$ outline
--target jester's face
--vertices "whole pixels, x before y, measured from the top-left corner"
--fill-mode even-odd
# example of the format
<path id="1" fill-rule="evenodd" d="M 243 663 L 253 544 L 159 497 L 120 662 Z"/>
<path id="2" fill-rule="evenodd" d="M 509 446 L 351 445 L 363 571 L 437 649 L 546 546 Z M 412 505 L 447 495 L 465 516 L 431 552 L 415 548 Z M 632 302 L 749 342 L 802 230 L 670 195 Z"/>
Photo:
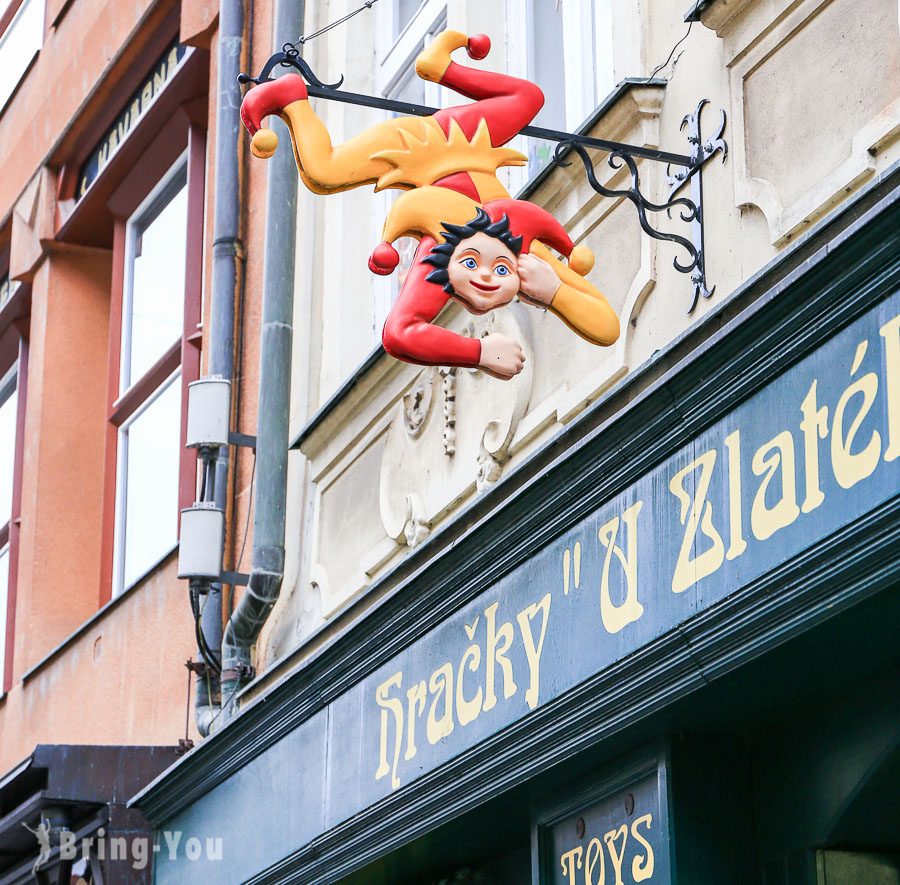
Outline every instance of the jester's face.
<path id="1" fill-rule="evenodd" d="M 511 302 L 519 292 L 520 282 L 517 267 L 517 255 L 498 238 L 481 231 L 459 242 L 451 256 L 447 270 L 453 297 L 474 314 L 482 314 Z"/>

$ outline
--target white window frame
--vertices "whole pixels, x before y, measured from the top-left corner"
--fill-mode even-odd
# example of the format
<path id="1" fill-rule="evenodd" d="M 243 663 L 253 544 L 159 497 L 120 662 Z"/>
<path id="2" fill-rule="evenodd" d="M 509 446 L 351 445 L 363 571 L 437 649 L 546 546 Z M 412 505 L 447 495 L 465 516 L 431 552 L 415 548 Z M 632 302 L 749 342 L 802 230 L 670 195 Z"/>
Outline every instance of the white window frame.
<path id="1" fill-rule="evenodd" d="M 0 37 L 0 114 L 4 110 L 42 47 L 45 18 L 45 0 L 23 0 L 6 29 Z M 24 41 L 24 53 L 17 66 L 18 70 L 12 71 L 7 70 L 8 53 L 13 46 L 17 50 L 22 47 Z"/>
<path id="2" fill-rule="evenodd" d="M 177 547 L 177 523 L 172 545 L 161 551 L 159 556 L 141 573 L 126 585 L 124 578 L 125 556 L 125 542 L 127 530 L 127 510 L 128 430 L 135 421 L 173 385 L 180 385 L 182 368 L 179 364 L 179 368 L 165 379 L 118 428 L 117 433 L 116 496 L 112 596 L 116 597 L 126 590 L 138 583 Z M 172 503 L 173 512 L 177 512 L 178 500 L 177 493 Z M 179 437 L 181 424 L 179 419 Z"/>
<path id="3" fill-rule="evenodd" d="M 185 177 L 183 186 L 187 191 L 188 153 L 186 149 L 173 164 L 129 218 L 126 226 L 125 263 L 124 271 L 120 349 L 119 384 L 119 395 L 123 394 L 141 378 L 130 378 L 132 325 L 131 316 L 133 308 L 134 269 L 134 254 L 138 228 L 170 191 L 172 196 L 182 188 L 175 189 L 174 182 L 180 176 Z M 182 333 L 172 340 L 172 345 L 182 338 Z"/>
<path id="4" fill-rule="evenodd" d="M 6 527 L 6 539 L 0 547 L 0 560 L 5 556 L 5 564 L 6 574 L 4 584 L 4 591 L 0 597 L 0 696 L 2 696 L 5 679 L 6 639 L 8 612 L 8 591 L 10 580 L 9 572 L 11 549 L 11 540 L 9 528 L 13 518 L 13 502 L 11 497 L 10 512 L 4 522 L 0 522 L 0 528 Z M 16 399 L 14 405 L 16 417 L 14 422 L 13 443 L 9 465 L 0 465 L 4 469 L 9 468 L 9 478 L 14 498 L 16 461 L 16 432 L 19 420 L 18 411 L 19 383 L 18 360 L 15 360 L 10 368 L 0 378 L 0 405 L 11 399 Z"/>
<path id="5" fill-rule="evenodd" d="M 563 47 L 563 73 L 565 84 L 565 128 L 569 131 L 576 130 L 614 88 L 612 25 L 612 0 L 561 0 Z M 553 0 L 506 0 L 506 10 L 509 72 L 516 76 L 533 80 L 533 54 L 536 49 L 530 37 L 529 17 L 534 2 L 553 2 Z M 525 186 L 530 173 L 527 167 L 509 170 L 510 189 L 515 191 Z M 521 141 L 513 146 L 527 154 Z"/>
<path id="6" fill-rule="evenodd" d="M 188 152 L 186 149 L 160 179 L 131 215 L 126 224 L 119 369 L 119 393 L 120 397 L 133 388 L 153 370 L 153 366 L 146 368 L 143 375 L 130 378 L 134 266 L 133 260 L 138 229 L 149 215 L 157 210 L 161 202 L 172 197 L 181 189 L 176 183 L 180 177 L 184 179 L 184 187 L 189 189 L 188 170 Z M 125 545 L 127 530 L 128 431 L 135 421 L 174 384 L 180 387 L 183 367 L 179 358 L 179 365 L 147 397 L 143 399 L 117 428 L 115 506 L 113 547 L 112 597 L 116 596 L 138 583 L 177 547 L 177 521 L 172 545 L 166 547 L 149 567 L 126 584 L 125 579 Z M 177 489 L 179 478 L 175 476 L 176 493 L 171 503 L 176 519 L 179 502 Z M 172 347 L 183 340 L 183 327 L 172 340 Z M 184 302 L 180 314 L 183 326 Z M 185 239 L 188 232 L 185 226 Z M 181 425 L 179 420 L 179 438 Z"/>
<path id="7" fill-rule="evenodd" d="M 394 40 L 398 0 L 383 0 L 376 7 L 376 46 L 383 47 L 383 52 L 376 57 L 375 92 L 386 98 L 394 98 L 408 75 L 416 76 L 414 69 L 415 59 L 435 35 L 447 27 L 447 0 L 423 0 L 413 17 Z M 388 276 L 375 278 L 373 288 L 373 335 L 376 340 L 380 338 L 381 328 L 398 294 L 400 268 Z M 376 194 L 373 203 L 373 243 L 381 242 L 383 224 L 400 190 L 386 190 Z M 425 88 L 425 104 L 438 107 L 446 105 L 453 94 L 434 83 L 423 81 Z"/>

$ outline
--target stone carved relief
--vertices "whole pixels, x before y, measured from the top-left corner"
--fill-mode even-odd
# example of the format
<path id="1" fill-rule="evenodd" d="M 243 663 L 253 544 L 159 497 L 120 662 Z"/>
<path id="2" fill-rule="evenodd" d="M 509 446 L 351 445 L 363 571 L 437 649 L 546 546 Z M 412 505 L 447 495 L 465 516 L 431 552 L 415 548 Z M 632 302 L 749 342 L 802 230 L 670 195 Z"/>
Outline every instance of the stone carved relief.
<path id="1" fill-rule="evenodd" d="M 443 410 L 444 418 L 443 446 L 445 455 L 453 457 L 456 451 L 456 376 L 458 371 L 457 367 L 441 367 L 439 371 L 442 381 Z"/>
<path id="2" fill-rule="evenodd" d="M 717 30 L 724 39 L 731 77 L 732 113 L 736 206 L 756 205 L 767 218 L 772 245 L 782 246 L 876 172 L 876 156 L 900 136 L 900 50 L 896 36 L 897 0 L 875 0 L 862 16 L 854 0 L 806 0 L 797 4 L 782 0 L 772 4 L 741 5 L 739 11 L 721 22 Z M 816 93 L 821 99 L 811 105 L 805 97 Z M 806 79 L 805 85 L 796 85 L 797 76 Z"/>
<path id="3" fill-rule="evenodd" d="M 398 405 L 387 436 L 381 467 L 380 488 L 380 511 L 386 533 L 398 543 L 414 547 L 427 538 L 433 524 L 467 497 L 497 481 L 509 456 L 509 445 L 528 404 L 532 381 L 532 348 L 523 306 L 513 305 L 469 322 L 463 329 L 464 334 L 480 338 L 497 331 L 521 342 L 526 355 L 525 369 L 510 381 L 499 381 L 477 370 L 450 368 L 421 370 Z M 418 411 L 414 411 L 417 432 L 410 433 L 410 402 L 418 409 L 428 402 L 427 411 L 420 421 Z"/>
<path id="4" fill-rule="evenodd" d="M 435 372 L 432 367 L 421 373 L 410 391 L 403 398 L 403 407 L 404 421 L 407 432 L 413 438 L 419 435 L 430 410 L 433 393 Z"/>

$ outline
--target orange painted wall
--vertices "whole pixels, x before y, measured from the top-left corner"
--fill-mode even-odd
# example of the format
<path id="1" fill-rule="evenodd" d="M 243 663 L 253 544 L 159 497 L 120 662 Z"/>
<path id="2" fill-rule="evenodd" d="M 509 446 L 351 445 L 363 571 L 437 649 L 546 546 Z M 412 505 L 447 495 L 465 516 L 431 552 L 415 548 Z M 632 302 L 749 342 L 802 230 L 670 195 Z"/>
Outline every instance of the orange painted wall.
<path id="1" fill-rule="evenodd" d="M 210 51 L 204 254 L 204 368 L 207 362 L 214 210 L 216 1 L 174 0 L 118 0 L 114 3 L 76 0 L 67 5 L 51 0 L 47 36 L 41 53 L 0 119 L 0 155 L 5 165 L 0 181 L 0 241 L 15 227 L 15 264 L 31 283 L 32 295 L 13 678 L 12 688 L 0 702 L 0 776 L 41 742 L 175 745 L 184 736 L 186 717 L 191 738 L 196 740 L 192 696 L 187 717 L 187 658 L 197 657 L 186 583 L 178 580 L 174 555 L 134 588 L 97 613 L 101 580 L 104 455 L 108 415 L 107 382 L 112 253 L 55 243 L 55 179 L 62 166 L 103 134 L 97 120 L 109 113 L 111 96 L 124 76 L 135 73 L 136 60 L 150 35 L 173 16 L 184 25 L 186 38 Z M 244 204 L 241 233 L 246 257 L 246 284 L 239 303 L 239 343 L 236 430 L 255 433 L 266 182 L 265 163 L 248 163 L 246 143 L 241 145 Z M 237 452 L 236 503 L 225 563 L 232 566 L 242 539 L 249 498 L 252 453 Z M 271 0 L 253 2 L 254 38 L 247 65 L 256 70 L 271 51 Z M 42 182 L 37 197 L 33 197 L 36 177 Z"/>
<path id="2" fill-rule="evenodd" d="M 65 647 L 59 654 L 23 683 L 18 678 L 0 706 L 0 772 L 5 772 L 28 755 L 37 743 L 173 745 L 186 734 L 187 672 L 183 664 L 193 651 L 193 634 L 184 585 L 176 577 L 177 567 L 173 556 L 164 566 L 140 584 Z M 197 740 L 192 711 L 189 720 L 191 739 Z"/>
<path id="3" fill-rule="evenodd" d="M 15 635 L 28 637 L 28 641 L 15 645 L 14 675 L 29 669 L 97 609 L 100 560 L 100 541 L 110 285 L 110 254 L 95 249 L 50 253 L 33 280 L 23 469 L 22 512 Z"/>
<path id="4" fill-rule="evenodd" d="M 0 178 L 0 222 L 7 217 L 13 205 L 37 169 L 54 153 L 83 135 L 93 113 L 102 107 L 117 79 L 140 51 L 139 29 L 151 29 L 173 6 L 171 0 L 162 3 L 151 0 L 117 0 L 110 2 L 76 1 L 67 7 L 55 27 L 51 19 L 46 22 L 45 42 L 31 69 L 0 117 L 0 155 L 3 159 L 3 174 Z"/>

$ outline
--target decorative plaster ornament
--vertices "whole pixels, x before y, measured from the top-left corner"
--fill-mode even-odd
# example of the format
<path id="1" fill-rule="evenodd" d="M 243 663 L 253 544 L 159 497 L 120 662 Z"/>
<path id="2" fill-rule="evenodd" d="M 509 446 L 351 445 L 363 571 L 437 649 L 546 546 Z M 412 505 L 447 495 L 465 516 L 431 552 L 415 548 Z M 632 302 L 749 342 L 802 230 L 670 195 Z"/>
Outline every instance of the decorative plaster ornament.
<path id="1" fill-rule="evenodd" d="M 329 194 L 372 183 L 376 191 L 395 187 L 405 191 L 393 206 L 384 225 L 383 242 L 374 248 L 368 265 L 375 274 L 393 273 L 400 260 L 392 241 L 407 235 L 419 239 L 419 248 L 383 330 L 383 345 L 391 355 L 414 364 L 478 368 L 497 378 L 508 379 L 522 371 L 525 356 L 519 342 L 497 332 L 480 339 L 459 335 L 433 322 L 451 298 L 478 316 L 519 298 L 522 302 L 551 311 L 583 338 L 598 345 L 612 345 L 619 336 L 619 319 L 603 295 L 585 278 L 595 260 L 589 248 L 574 245 L 562 226 L 544 209 L 526 201 L 512 200 L 495 175 L 499 167 L 525 165 L 524 155 L 503 146 L 528 125 L 543 105 L 544 95 L 535 84 L 509 76 L 466 67 L 451 60 L 451 52 L 465 47 L 471 59 L 484 59 L 490 50 L 490 38 L 447 30 L 439 35 L 416 60 L 417 74 L 474 100 L 471 104 L 442 109 L 428 117 L 401 117 L 385 121 L 334 147 L 327 130 L 310 105 L 306 83 L 296 74 L 257 84 L 245 96 L 241 109 L 242 120 L 252 136 L 251 148 L 256 157 L 270 157 L 278 145 L 275 132 L 261 127 L 266 116 L 278 113 L 289 127 L 300 178 L 313 193 Z M 550 246 L 569 260 L 565 263 L 554 256 Z"/>

